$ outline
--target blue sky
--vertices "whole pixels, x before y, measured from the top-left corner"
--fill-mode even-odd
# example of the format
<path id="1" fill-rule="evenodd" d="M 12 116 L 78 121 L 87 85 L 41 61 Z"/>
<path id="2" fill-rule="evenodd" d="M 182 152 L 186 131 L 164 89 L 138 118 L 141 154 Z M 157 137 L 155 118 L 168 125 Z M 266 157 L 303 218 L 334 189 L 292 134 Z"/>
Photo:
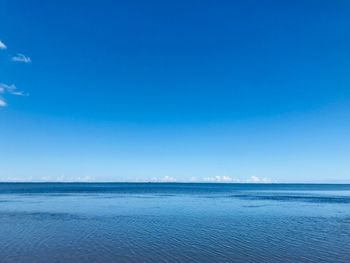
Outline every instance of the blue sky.
<path id="1" fill-rule="evenodd" d="M 144 1 L 67 1 L 38 1 L 0 0 L 0 181 L 137 181 L 290 182 L 341 182 L 350 180 L 350 4 L 346 1 Z"/>

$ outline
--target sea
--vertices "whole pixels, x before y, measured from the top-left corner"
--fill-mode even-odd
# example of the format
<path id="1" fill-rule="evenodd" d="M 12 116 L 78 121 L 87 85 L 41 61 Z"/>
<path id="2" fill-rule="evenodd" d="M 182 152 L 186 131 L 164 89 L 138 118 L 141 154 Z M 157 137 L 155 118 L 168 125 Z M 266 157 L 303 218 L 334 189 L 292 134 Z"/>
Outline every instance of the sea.
<path id="1" fill-rule="evenodd" d="M 191 183 L 0 183 L 0 263 L 82 263 L 177 262 L 199 262 L 203 263 L 234 262 L 331 262 L 350 263 L 350 185 L 346 184 L 221 184 Z"/>

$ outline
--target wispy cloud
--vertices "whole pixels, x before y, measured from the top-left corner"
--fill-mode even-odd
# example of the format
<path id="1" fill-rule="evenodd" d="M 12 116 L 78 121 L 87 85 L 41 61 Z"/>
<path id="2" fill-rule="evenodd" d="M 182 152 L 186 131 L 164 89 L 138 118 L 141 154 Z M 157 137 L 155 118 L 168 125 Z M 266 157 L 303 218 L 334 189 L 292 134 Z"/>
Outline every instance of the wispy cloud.
<path id="1" fill-rule="evenodd" d="M 19 96 L 26 96 L 26 94 L 22 93 L 24 92 L 18 90 L 16 86 L 13 84 L 7 85 L 9 84 L 0 83 L 0 94 L 4 94 L 6 93 Z"/>
<path id="2" fill-rule="evenodd" d="M 7 48 L 7 47 L 0 39 L 0 50 L 8 49 Z"/>
<path id="3" fill-rule="evenodd" d="M 16 62 L 27 63 L 31 63 L 31 58 L 27 56 L 23 55 L 25 54 L 18 53 L 18 54 L 12 57 L 12 61 Z"/>
<path id="4" fill-rule="evenodd" d="M 5 96 L 8 94 L 18 96 L 25 96 L 28 94 L 22 93 L 24 92 L 18 90 L 15 85 L 11 84 L 12 85 L 3 84 L 5 83 L 0 83 L 0 107 L 4 107 L 7 106 L 7 103 L 4 97 Z"/>

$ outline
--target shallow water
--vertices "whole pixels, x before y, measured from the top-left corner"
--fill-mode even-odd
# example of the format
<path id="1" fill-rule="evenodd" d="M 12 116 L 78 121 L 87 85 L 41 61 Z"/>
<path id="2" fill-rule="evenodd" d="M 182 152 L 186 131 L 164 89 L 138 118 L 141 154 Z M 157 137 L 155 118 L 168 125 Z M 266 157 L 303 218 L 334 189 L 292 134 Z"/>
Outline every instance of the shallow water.
<path id="1" fill-rule="evenodd" d="M 0 262 L 36 262 L 159 262 L 350 262 L 350 185 L 240 184 L 88 184 L 16 184 L 2 183 L 0 187 Z"/>

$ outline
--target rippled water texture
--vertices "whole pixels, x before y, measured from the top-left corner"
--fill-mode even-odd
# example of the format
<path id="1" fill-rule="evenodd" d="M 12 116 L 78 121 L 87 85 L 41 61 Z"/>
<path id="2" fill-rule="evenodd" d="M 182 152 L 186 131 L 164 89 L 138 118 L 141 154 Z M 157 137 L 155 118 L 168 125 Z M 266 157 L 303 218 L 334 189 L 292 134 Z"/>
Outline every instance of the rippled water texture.
<path id="1" fill-rule="evenodd" d="M 0 262 L 23 262 L 27 263 L 58 262 L 238 262 L 350 262 L 350 185 L 304 185 L 194 184 L 12 184 L 2 183 L 0 187 Z"/>

